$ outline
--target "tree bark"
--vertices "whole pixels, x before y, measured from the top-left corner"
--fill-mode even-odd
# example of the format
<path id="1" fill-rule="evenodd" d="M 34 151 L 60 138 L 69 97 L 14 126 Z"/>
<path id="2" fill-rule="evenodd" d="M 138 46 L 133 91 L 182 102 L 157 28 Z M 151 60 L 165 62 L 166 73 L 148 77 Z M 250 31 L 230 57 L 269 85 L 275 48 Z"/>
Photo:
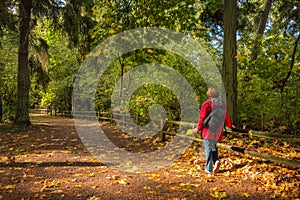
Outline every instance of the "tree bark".
<path id="1" fill-rule="evenodd" d="M 292 135 L 279 133 L 274 133 L 263 131 L 247 130 L 245 129 L 233 128 L 232 131 L 233 132 L 242 134 L 247 135 L 251 137 L 256 136 L 254 137 L 265 138 L 272 139 L 283 140 L 291 142 L 300 142 L 300 137 L 296 135 Z"/>
<path id="2" fill-rule="evenodd" d="M 21 0 L 19 6 L 20 28 L 19 26 L 20 31 L 19 40 L 18 62 L 17 89 L 17 95 L 16 114 L 14 123 L 22 125 L 30 125 L 29 110 L 29 98 L 30 80 L 30 76 L 28 56 L 28 52 L 30 28 L 31 12 L 32 0 Z"/>
<path id="3" fill-rule="evenodd" d="M 2 95 L 0 92 L 0 124 L 2 122 L 3 118 L 3 108 L 2 99 Z"/>
<path id="4" fill-rule="evenodd" d="M 225 0 L 224 5 L 224 35 L 223 52 L 222 75 L 223 80 L 226 91 L 227 104 L 229 113 L 232 119 L 233 123 L 237 123 L 237 74 L 236 51 L 236 37 L 237 15 L 237 4 L 236 0 Z"/>

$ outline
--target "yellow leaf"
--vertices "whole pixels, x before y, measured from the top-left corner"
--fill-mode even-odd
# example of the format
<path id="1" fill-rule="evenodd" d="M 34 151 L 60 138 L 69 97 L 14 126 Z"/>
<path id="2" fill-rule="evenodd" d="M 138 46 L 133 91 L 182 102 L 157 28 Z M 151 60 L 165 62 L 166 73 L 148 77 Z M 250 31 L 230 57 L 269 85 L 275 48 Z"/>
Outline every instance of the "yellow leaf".
<path id="1" fill-rule="evenodd" d="M 242 147 L 244 144 L 242 140 L 238 140 L 240 141 L 237 141 L 236 145 L 240 147 Z"/>
<path id="2" fill-rule="evenodd" d="M 91 173 L 86 176 L 90 177 L 95 177 L 95 174 L 93 173 Z"/>
<path id="3" fill-rule="evenodd" d="M 173 186 L 172 185 L 171 190 L 179 190 L 181 188 L 178 186 Z"/>
<path id="4" fill-rule="evenodd" d="M 124 180 L 119 180 L 118 183 L 124 185 L 128 185 L 129 183 Z"/>
<path id="5" fill-rule="evenodd" d="M 47 186 L 45 184 L 40 190 L 40 192 L 43 192 L 44 190 Z"/>
<path id="6" fill-rule="evenodd" d="M 152 175 L 151 173 L 151 177 L 159 177 L 160 175 L 161 174 L 157 174 L 153 173 Z"/>
<path id="7" fill-rule="evenodd" d="M 60 152 L 64 154 L 70 154 L 70 151 L 66 150 L 61 150 Z"/>
<path id="8" fill-rule="evenodd" d="M 49 187 L 58 187 L 60 183 L 59 181 L 53 181 L 49 183 L 48 186 Z"/>
<path id="9" fill-rule="evenodd" d="M 17 186 L 15 185 L 8 185 L 3 188 L 7 189 L 13 189 Z"/>
<path id="10" fill-rule="evenodd" d="M 192 129 L 188 129 L 187 131 L 187 135 L 193 135 L 193 131 L 195 130 Z"/>
<path id="11" fill-rule="evenodd" d="M 211 177 L 206 177 L 202 179 L 198 179 L 197 182 L 206 182 L 204 183 L 210 182 L 214 182 L 215 181 L 213 176 L 209 176 Z"/>
<path id="12" fill-rule="evenodd" d="M 210 193 L 211 196 L 215 198 L 222 199 L 226 198 L 227 196 L 226 192 L 222 192 L 216 191 L 212 193 Z"/>
<path id="13" fill-rule="evenodd" d="M 116 31 L 113 29 L 111 29 L 107 32 L 110 34 L 114 34 Z"/>
<path id="14" fill-rule="evenodd" d="M 224 182 L 229 183 L 237 183 L 237 181 L 233 179 L 229 179 L 231 180 L 224 180 Z"/>
<path id="15" fill-rule="evenodd" d="M 74 174 L 74 176 L 79 177 L 81 177 L 85 175 L 81 173 L 76 173 L 78 174 Z"/>
<path id="16" fill-rule="evenodd" d="M 186 183 L 181 183 L 180 186 L 182 186 L 195 187 L 197 188 L 201 185 L 197 184 L 189 183 L 184 184 Z"/>
<path id="17" fill-rule="evenodd" d="M 114 185 L 118 183 L 118 181 L 116 180 L 114 180 L 110 182 L 110 185 Z"/>
<path id="18" fill-rule="evenodd" d="M 147 53 L 149 54 L 153 54 L 153 50 L 149 49 L 147 49 Z"/>
<path id="19" fill-rule="evenodd" d="M 226 192 L 221 188 L 220 187 L 216 187 L 214 188 L 210 188 L 210 195 L 215 198 L 222 199 L 226 198 L 227 196 Z"/>
<path id="20" fill-rule="evenodd" d="M 250 194 L 246 192 L 245 192 L 241 194 L 242 196 L 246 197 L 250 197 Z"/>
<path id="21" fill-rule="evenodd" d="M 54 187 L 58 187 L 60 183 L 61 182 L 57 181 L 54 180 L 50 182 L 48 180 L 44 180 L 43 183 L 43 187 L 40 189 L 41 193 L 44 189 Z"/>
<path id="22" fill-rule="evenodd" d="M 177 169 L 174 171 L 179 172 L 186 172 L 187 170 L 182 168 L 181 169 Z"/>
<path id="23" fill-rule="evenodd" d="M 105 173 L 108 171 L 104 169 L 105 170 L 101 170 L 97 172 L 98 174 Z"/>
<path id="24" fill-rule="evenodd" d="M 239 54 L 236 56 L 236 59 L 239 61 L 243 61 L 245 58 L 243 55 Z"/>
<path id="25" fill-rule="evenodd" d="M 163 188 L 161 187 L 163 186 L 160 185 L 156 186 L 156 189 Z"/>
<path id="26" fill-rule="evenodd" d="M 95 196 L 91 197 L 90 197 L 86 200 L 101 200 L 101 199 Z"/>
<path id="27" fill-rule="evenodd" d="M 252 140 L 253 136 L 253 134 L 250 130 L 249 132 L 249 136 Z"/>

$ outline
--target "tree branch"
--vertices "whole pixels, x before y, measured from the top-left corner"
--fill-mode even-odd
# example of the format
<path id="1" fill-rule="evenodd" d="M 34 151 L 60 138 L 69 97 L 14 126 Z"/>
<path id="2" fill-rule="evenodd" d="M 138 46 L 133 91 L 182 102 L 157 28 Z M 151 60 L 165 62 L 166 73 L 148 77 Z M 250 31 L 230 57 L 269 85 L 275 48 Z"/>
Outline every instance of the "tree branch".
<path id="1" fill-rule="evenodd" d="M 292 55 L 292 59 L 290 65 L 290 69 L 284 81 L 283 82 L 281 89 L 281 95 L 283 92 L 285 87 L 285 83 L 286 84 L 288 80 L 291 75 L 295 60 L 296 54 L 298 43 L 300 39 L 300 34 L 298 34 L 298 36 L 295 42 Z"/>

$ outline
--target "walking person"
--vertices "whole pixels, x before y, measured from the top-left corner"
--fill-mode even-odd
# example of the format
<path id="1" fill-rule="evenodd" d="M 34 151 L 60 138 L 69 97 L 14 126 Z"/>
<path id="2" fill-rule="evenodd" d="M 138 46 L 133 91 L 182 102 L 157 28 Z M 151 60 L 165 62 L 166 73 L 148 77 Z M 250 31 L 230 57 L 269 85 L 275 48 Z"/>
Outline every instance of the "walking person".
<path id="1" fill-rule="evenodd" d="M 229 116 L 227 108 L 224 103 L 219 97 L 219 93 L 217 89 L 213 87 L 210 87 L 207 92 L 208 98 L 202 105 L 200 110 L 198 123 L 197 127 L 194 131 L 194 135 L 195 134 L 200 131 L 202 132 L 202 136 L 205 152 L 206 161 L 205 172 L 210 176 L 216 174 L 221 164 L 218 155 L 218 150 L 216 144 L 221 141 L 224 131 L 224 122 L 228 128 L 232 129 L 233 125 L 230 116 Z"/>

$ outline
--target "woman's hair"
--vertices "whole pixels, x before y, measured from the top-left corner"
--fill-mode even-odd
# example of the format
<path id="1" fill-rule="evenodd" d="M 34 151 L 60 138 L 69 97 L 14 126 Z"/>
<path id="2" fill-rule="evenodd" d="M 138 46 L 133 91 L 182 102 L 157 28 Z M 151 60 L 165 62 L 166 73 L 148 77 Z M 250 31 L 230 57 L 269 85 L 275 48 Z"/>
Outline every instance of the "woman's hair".
<path id="1" fill-rule="evenodd" d="M 219 94 L 218 90 L 214 87 L 210 87 L 212 88 L 208 88 L 207 95 L 210 97 L 216 98 L 219 97 Z"/>

